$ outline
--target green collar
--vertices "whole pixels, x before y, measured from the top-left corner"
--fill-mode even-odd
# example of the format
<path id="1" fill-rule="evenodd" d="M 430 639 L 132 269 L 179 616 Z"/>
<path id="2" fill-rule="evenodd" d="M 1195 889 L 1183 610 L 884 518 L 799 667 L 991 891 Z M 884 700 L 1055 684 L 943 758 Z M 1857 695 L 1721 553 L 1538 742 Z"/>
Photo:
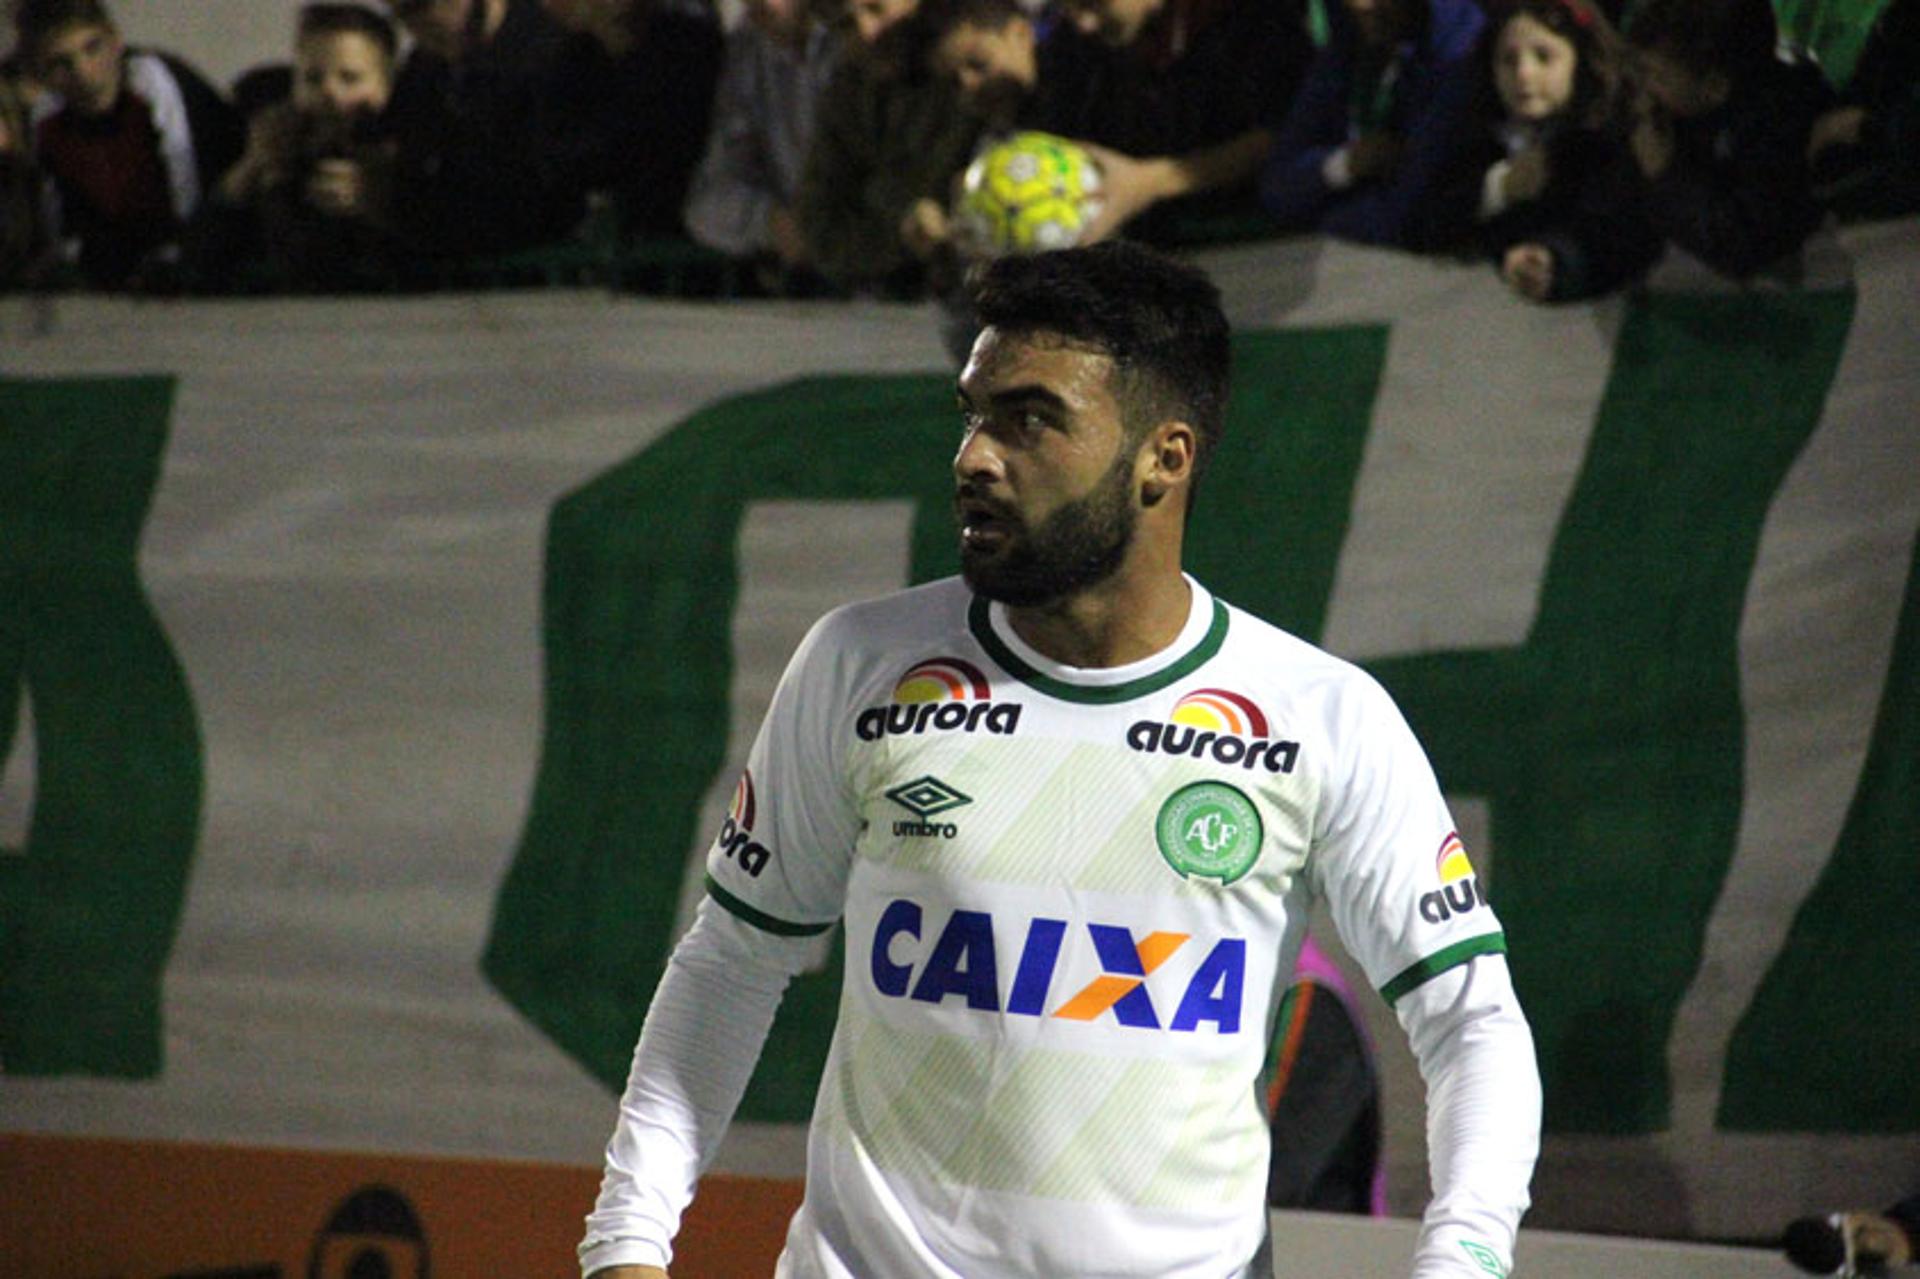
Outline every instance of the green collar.
<path id="1" fill-rule="evenodd" d="M 1122 683 L 1107 685 L 1076 683 L 1042 672 L 1018 655 L 994 630 L 989 617 L 990 604 L 985 598 L 974 596 L 968 614 L 969 628 L 990 657 L 1013 677 L 1037 691 L 1063 701 L 1093 705 L 1114 704 L 1133 700 L 1161 690 L 1188 676 L 1218 654 L 1228 631 L 1229 615 L 1226 605 L 1214 597 L 1212 621 L 1206 633 L 1190 650 L 1159 670 Z"/>

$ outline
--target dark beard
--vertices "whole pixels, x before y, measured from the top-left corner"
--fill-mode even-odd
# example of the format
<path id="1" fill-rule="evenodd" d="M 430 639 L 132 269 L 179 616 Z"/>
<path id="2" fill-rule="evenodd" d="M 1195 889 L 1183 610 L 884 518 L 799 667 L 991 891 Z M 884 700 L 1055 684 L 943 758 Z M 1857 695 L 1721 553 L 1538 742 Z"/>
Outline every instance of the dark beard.
<path id="1" fill-rule="evenodd" d="M 1134 537 L 1137 515 L 1130 504 L 1132 452 L 1123 449 L 1115 464 L 1087 495 L 1058 509 L 1031 530 L 1014 529 L 1003 546 L 991 553 L 970 549 L 963 539 L 961 550 L 962 576 L 976 594 L 1011 606 L 1028 607 L 1054 603 L 1107 580 L 1122 563 Z"/>

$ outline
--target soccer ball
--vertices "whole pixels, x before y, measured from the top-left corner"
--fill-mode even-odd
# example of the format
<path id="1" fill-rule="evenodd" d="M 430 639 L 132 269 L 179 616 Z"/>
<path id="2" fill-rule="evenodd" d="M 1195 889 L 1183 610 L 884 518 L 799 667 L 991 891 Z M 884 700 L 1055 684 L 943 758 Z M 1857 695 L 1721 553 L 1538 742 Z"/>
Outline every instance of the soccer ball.
<path id="1" fill-rule="evenodd" d="M 961 242 L 974 253 L 991 256 L 1066 248 L 1076 243 L 1100 205 L 1102 176 L 1099 165 L 1085 148 L 1065 138 L 1029 130 L 990 144 L 978 153 L 964 174 L 957 218 Z"/>

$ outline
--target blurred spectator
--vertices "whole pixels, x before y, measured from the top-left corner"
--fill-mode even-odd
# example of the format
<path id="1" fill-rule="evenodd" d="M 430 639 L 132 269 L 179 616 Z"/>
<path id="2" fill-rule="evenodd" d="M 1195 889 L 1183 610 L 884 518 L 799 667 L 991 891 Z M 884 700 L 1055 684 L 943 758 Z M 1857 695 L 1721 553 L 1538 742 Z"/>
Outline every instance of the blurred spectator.
<path id="1" fill-rule="evenodd" d="M 398 148 L 394 196 L 398 228 L 421 252 L 433 256 L 468 256 L 523 248 L 561 238 L 582 220 L 588 175 L 601 149 L 586 96 L 603 75 L 601 51 L 588 36 L 571 33 L 534 0 L 393 0 L 392 11 L 418 43 L 396 80 L 388 112 Z"/>
<path id="2" fill-rule="evenodd" d="M 962 108 L 981 124 L 974 155 L 978 155 L 1021 127 L 1033 127 L 1039 76 L 1038 36 L 1035 21 L 1019 0 L 924 0 L 918 16 L 926 41 L 931 72 L 955 87 Z M 970 348 L 973 332 L 957 288 L 963 268 L 954 239 L 956 189 L 915 200 L 902 223 L 901 235 L 909 250 L 928 263 L 936 291 L 951 294 L 950 336 Z"/>
<path id="3" fill-rule="evenodd" d="M 1157 207 L 1221 210 L 1237 195 L 1253 210 L 1253 182 L 1273 145 L 1273 131 L 1285 116 L 1313 50 L 1300 0 L 1063 0 L 1064 22 L 1041 42 L 1036 97 L 1023 124 L 1094 145 L 1103 168 L 1105 205 L 1085 238 L 1094 241 Z M 1133 231 L 1153 239 L 1165 221 L 1153 218 Z"/>
<path id="4" fill-rule="evenodd" d="M 797 202 L 801 233 L 814 266 L 837 286 L 856 292 L 896 297 L 919 296 L 926 284 L 924 265 L 904 244 L 901 229 L 909 210 L 921 199 L 945 200 L 953 179 L 966 164 L 979 129 L 977 121 L 960 109 L 954 87 L 927 70 L 922 27 L 912 19 L 918 0 L 849 0 L 848 9 L 854 37 L 820 100 Z"/>
<path id="5" fill-rule="evenodd" d="M 173 274 L 181 229 L 242 149 L 243 132 L 238 115 L 199 74 L 168 54 L 127 49 L 102 0 L 21 0 L 16 12 L 20 46 L 29 67 L 51 95 L 49 113 L 39 122 L 35 140 L 39 163 L 53 184 L 52 233 L 89 282 L 103 287 L 163 285 Z"/>
<path id="6" fill-rule="evenodd" d="M 1839 107 L 1824 113 L 1816 123 L 1810 140 L 1809 157 L 1817 195 L 1843 217 L 1888 217 L 1920 210 L 1920 0 L 1896 0 L 1884 10 L 1871 32 Z"/>
<path id="7" fill-rule="evenodd" d="M 922 11 L 933 71 L 954 83 L 964 105 L 993 134 L 1005 134 L 1022 127 L 1039 127 L 1035 121 L 1041 57 L 1037 23 L 1021 0 L 924 0 Z"/>
<path id="8" fill-rule="evenodd" d="M 624 231 L 650 237 L 682 235 L 682 210 L 707 132 L 722 60 L 723 38 L 713 17 L 656 0 L 545 0 L 548 11 L 568 26 L 593 38 L 603 56 L 579 60 L 570 94 L 580 105 L 574 113 L 580 132 L 571 144 L 581 152 L 586 185 L 611 194 Z"/>
<path id="9" fill-rule="evenodd" d="M 28 93 L 14 77 L 0 74 L 0 288 L 9 288 L 26 280 L 40 261 L 46 246 L 45 229 L 41 214 L 40 177 L 32 146 Z"/>
<path id="10" fill-rule="evenodd" d="M 286 289 L 334 291 L 390 285 L 398 278 L 399 247 L 392 229 L 392 182 L 396 147 L 382 116 L 391 96 L 397 41 L 392 25 L 375 10 L 357 3 L 312 3 L 301 9 L 296 28 L 291 99 L 261 108 L 250 120 L 247 150 L 219 185 L 190 237 L 189 274 L 202 287 L 223 288 L 246 282 Z"/>
<path id="11" fill-rule="evenodd" d="M 693 181 L 685 212 L 686 225 L 694 240 L 726 254 L 772 260 L 783 273 L 805 270 L 810 260 L 794 207 L 813 130 L 816 107 L 837 61 L 840 35 L 822 18 L 820 0 L 747 0 L 746 19 L 730 36 L 704 157 Z"/>
<path id="12" fill-rule="evenodd" d="M 1404 244 L 1415 213 L 1446 169 L 1470 109 L 1473 80 L 1471 54 L 1484 20 L 1475 0 L 1342 0 L 1328 5 L 1329 40 L 1312 65 L 1277 142 L 1261 184 L 1267 209 L 1289 230 L 1318 229 L 1339 237 L 1377 244 Z"/>
<path id="13" fill-rule="evenodd" d="M 1585 0 L 1495 0 L 1474 61 L 1476 84 L 1466 138 L 1433 193 L 1415 213 L 1411 241 L 1418 247 L 1449 248 L 1471 245 L 1497 262 L 1505 282 L 1533 301 L 1562 301 L 1611 291 L 1641 274 L 1657 259 L 1664 245 L 1644 213 L 1642 183 L 1625 141 L 1622 77 L 1624 50 L 1608 20 Z"/>
<path id="14" fill-rule="evenodd" d="M 1627 34 L 1638 52 L 1637 69 L 1641 85 L 1631 137 L 1633 156 L 1649 184 L 1648 209 L 1659 233 L 1725 275 L 1740 279 L 1797 251 L 1824 216 L 1814 196 L 1807 157 L 1813 124 L 1835 102 L 1832 92 L 1813 63 L 1777 47 L 1777 31 L 1770 0 L 1642 0 L 1633 10 Z"/>

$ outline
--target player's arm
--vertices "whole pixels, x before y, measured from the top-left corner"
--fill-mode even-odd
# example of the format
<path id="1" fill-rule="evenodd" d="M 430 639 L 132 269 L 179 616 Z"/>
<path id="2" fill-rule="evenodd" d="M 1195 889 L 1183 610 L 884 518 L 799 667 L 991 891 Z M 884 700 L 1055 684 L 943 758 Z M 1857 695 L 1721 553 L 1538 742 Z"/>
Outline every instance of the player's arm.
<path id="1" fill-rule="evenodd" d="M 668 1273 L 664 1268 L 653 1266 L 615 1266 L 594 1271 L 587 1279 L 668 1279 Z"/>
<path id="2" fill-rule="evenodd" d="M 579 1250 L 583 1275 L 617 1266 L 668 1268 L 681 1217 L 747 1086 L 788 982 L 817 958 L 819 940 L 839 916 L 859 818 L 842 781 L 843 747 L 853 733 L 844 716 L 847 636 L 831 615 L 810 632 L 787 668 L 751 751 L 732 814 L 707 856 L 707 891 L 693 926 L 676 946 L 647 1013 L 606 1155 L 602 1186 Z"/>
<path id="3" fill-rule="evenodd" d="M 1528 1185 L 1538 1153 L 1541 1093 L 1532 1037 L 1511 984 L 1503 955 L 1480 955 L 1402 996 L 1395 1006 L 1426 1085 L 1429 1162 L 1432 1197 L 1424 1214 L 1413 1263 L 1414 1279 L 1502 1275 L 1511 1267 L 1514 1238 L 1528 1200 Z"/>
<path id="4" fill-rule="evenodd" d="M 1541 1095 L 1532 1037 L 1507 973 L 1504 934 L 1468 863 L 1425 754 L 1385 691 L 1364 677 L 1340 698 L 1329 719 L 1328 805 L 1318 820 L 1314 872 L 1343 940 L 1397 1014 L 1426 1083 L 1431 1199 L 1424 1214 L 1412 1270 L 1415 1279 L 1482 1279 L 1507 1273 L 1538 1150 Z"/>
<path id="5" fill-rule="evenodd" d="M 579 1249 L 583 1274 L 665 1272 L 682 1215 L 693 1196 L 699 1176 L 712 1159 L 751 1076 L 787 983 L 809 963 L 813 949 L 808 938 L 776 936 L 759 930 L 708 900 L 702 903 L 695 925 L 675 949 L 648 1013 L 620 1105 L 616 1129 L 606 1149 L 602 1185 Z"/>

